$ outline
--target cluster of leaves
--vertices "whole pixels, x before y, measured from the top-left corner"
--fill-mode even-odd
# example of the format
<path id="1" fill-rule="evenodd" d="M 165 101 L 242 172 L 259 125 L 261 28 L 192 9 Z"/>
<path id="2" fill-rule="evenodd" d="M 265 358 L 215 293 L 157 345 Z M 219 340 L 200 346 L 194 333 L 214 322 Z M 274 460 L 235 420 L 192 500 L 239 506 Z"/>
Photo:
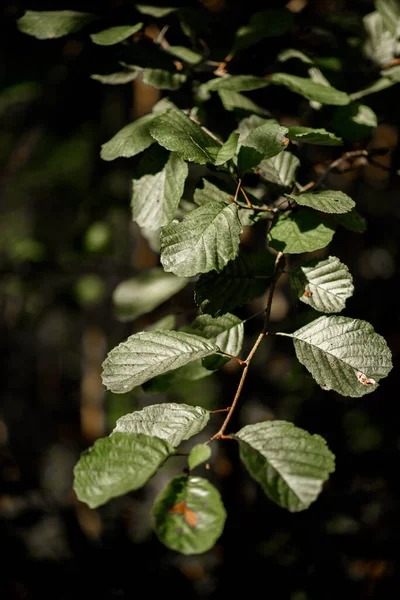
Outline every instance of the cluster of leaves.
<path id="1" fill-rule="evenodd" d="M 367 227 L 352 198 L 340 191 L 323 188 L 324 178 L 303 186 L 296 180 L 305 146 L 337 146 L 369 135 L 377 120 L 371 109 L 356 102 L 362 97 L 400 82 L 397 54 L 400 11 L 395 0 L 376 0 L 376 11 L 364 17 L 365 55 L 382 69 L 380 78 L 362 90 L 348 94 L 331 85 L 310 55 L 289 48 L 278 54 L 277 64 L 293 61 L 306 69 L 307 77 L 277 70 L 267 75 L 228 74 L 226 65 L 242 52 L 269 37 L 281 38 L 294 28 L 294 15 L 286 9 L 268 9 L 255 14 L 235 31 L 228 58 L 215 69 L 184 10 L 136 5 L 144 21 L 157 22 L 176 17 L 191 47 L 170 45 L 161 34 L 155 41 L 148 38 L 142 22 L 114 26 L 89 35 L 94 44 L 118 47 L 118 71 L 92 77 L 102 83 L 123 84 L 141 76 L 143 83 L 164 90 L 177 90 L 190 82 L 194 106 L 183 111 L 170 97 L 163 97 L 149 113 L 124 127 L 102 146 L 101 157 L 107 161 L 144 154 L 132 183 L 132 217 L 147 238 L 159 249 L 161 265 L 117 286 L 113 298 L 122 319 L 130 320 L 168 300 L 195 278 L 195 301 L 200 312 L 193 322 L 176 331 L 173 317 L 154 328 L 134 334 L 110 351 L 103 365 L 103 384 L 114 393 L 125 393 L 140 385 L 166 388 L 175 378 L 198 379 L 212 374 L 234 356 L 245 367 L 238 392 L 221 428 L 207 443 L 193 446 L 184 474 L 174 478 L 156 498 L 153 509 L 154 527 L 162 543 L 182 553 L 199 553 L 210 549 L 222 532 L 226 516 L 219 493 L 209 481 L 191 472 L 210 459 L 212 440 L 230 438 L 239 444 L 240 459 L 271 500 L 292 512 L 306 509 L 318 496 L 334 465 L 334 457 L 323 439 L 281 420 L 247 425 L 236 433 L 224 434 L 237 401 L 252 358 L 262 338 L 269 333 L 269 314 L 275 285 L 288 255 L 300 255 L 298 264 L 288 271 L 297 297 L 318 312 L 327 313 L 293 332 L 276 333 L 292 339 L 297 357 L 322 389 L 357 398 L 374 391 L 391 369 L 391 355 L 385 340 L 365 321 L 338 315 L 354 292 L 351 273 L 335 255 L 303 262 L 303 255 L 328 247 L 339 225 L 360 233 Z M 141 488 L 169 457 L 177 454 L 180 444 L 201 432 L 209 422 L 211 411 L 184 404 L 167 403 L 148 407 L 120 418 L 111 436 L 98 440 L 81 458 L 76 467 L 74 488 L 79 499 L 94 508 L 119 495 Z M 333 132 L 321 127 L 283 126 L 265 109 L 243 93 L 278 85 L 305 99 L 317 116 L 322 107 L 335 107 L 331 121 Z M 59 37 L 97 24 L 96 16 L 72 11 L 50 12 L 27 11 L 18 22 L 20 30 L 41 39 Z M 269 290 L 264 328 L 246 360 L 239 359 L 244 337 L 244 322 L 231 312 Z M 224 109 L 237 117 L 236 127 L 222 139 L 203 125 L 212 95 L 218 95 Z M 240 245 L 243 228 L 267 225 L 265 250 L 246 253 Z M 205 166 L 208 174 L 196 184 L 192 197 L 183 199 L 192 163 Z M 248 175 L 259 178 L 256 190 L 245 189 Z"/>

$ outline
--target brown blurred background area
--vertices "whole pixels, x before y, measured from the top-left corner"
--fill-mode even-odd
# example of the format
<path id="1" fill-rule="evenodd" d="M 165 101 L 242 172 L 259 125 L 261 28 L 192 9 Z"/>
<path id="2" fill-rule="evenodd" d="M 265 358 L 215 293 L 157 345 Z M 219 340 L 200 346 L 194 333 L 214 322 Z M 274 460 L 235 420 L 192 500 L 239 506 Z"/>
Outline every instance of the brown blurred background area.
<path id="1" fill-rule="evenodd" d="M 193 283 L 153 314 L 140 316 L 134 323 L 117 319 L 111 297 L 118 283 L 159 263 L 159 258 L 130 217 L 130 190 L 136 159 L 100 160 L 100 146 L 131 120 L 149 111 L 161 93 L 136 80 L 133 84 L 106 86 L 90 78 L 103 56 L 82 33 L 50 41 L 40 41 L 18 32 L 14 22 L 26 9 L 43 10 L 69 9 L 97 11 L 105 21 L 128 23 L 134 2 L 123 0 L 97 2 L 5 2 L 0 14 L 0 337 L 2 364 L 0 403 L 0 542 L 2 547 L 1 600 L 41 598 L 68 599 L 79 594 L 102 598 L 132 598 L 139 593 L 172 594 L 190 598 L 213 598 L 249 592 L 293 600 L 329 600 L 344 592 L 353 599 L 390 599 L 399 597 L 400 491 L 397 473 L 400 450 L 397 410 L 400 327 L 398 262 L 400 213 L 399 154 L 399 86 L 364 99 L 378 115 L 378 126 L 364 147 L 389 149 L 378 159 L 386 169 L 360 161 L 355 169 L 332 172 L 325 184 L 350 193 L 369 226 L 362 236 L 340 228 L 329 251 L 350 267 L 356 289 L 343 314 L 367 320 L 386 338 L 394 357 L 394 370 L 375 393 L 356 400 L 321 391 L 284 343 L 268 339 L 258 353 L 232 428 L 267 418 L 286 419 L 326 438 L 337 459 L 337 468 L 318 501 L 306 512 L 292 515 L 273 505 L 240 466 L 236 449 L 226 444 L 216 449 L 210 477 L 221 493 L 229 515 L 223 535 L 212 550 L 201 556 L 181 556 L 161 546 L 151 529 L 150 510 L 157 491 L 182 467 L 167 464 L 145 488 L 92 510 L 76 500 L 72 487 L 73 469 L 82 451 L 113 428 L 119 415 L 161 401 L 187 401 L 212 409 L 229 405 L 237 384 L 238 371 L 231 362 L 218 375 L 174 389 L 170 395 L 148 393 L 140 389 L 125 395 L 106 393 L 100 380 L 101 364 L 109 350 L 126 337 L 171 312 L 183 318 L 194 316 Z M 300 15 L 300 25 L 292 42 L 325 49 L 326 39 L 314 35 L 328 14 L 349 14 L 356 20 L 374 8 L 368 0 L 327 2 L 291 0 L 289 8 Z M 200 9 L 206 32 L 221 31 L 221 54 L 230 23 L 245 23 L 255 7 L 230 0 L 185 3 Z M 272 316 L 274 327 L 292 330 L 311 316 L 292 294 L 286 278 L 277 290 Z M 309 111 L 279 90 L 273 102 L 282 122 L 309 124 Z M 337 155 L 330 149 L 316 147 L 307 154 L 305 177 L 317 176 Z M 337 50 L 343 71 L 332 75 L 341 90 L 363 73 Z M 253 52 L 251 66 L 258 75 L 270 67 L 268 47 Z M 249 347 L 262 322 L 257 318 L 248 322 L 245 348 Z M 262 308 L 262 299 L 239 312 L 245 318 Z M 218 124 L 218 113 L 209 117 Z"/>

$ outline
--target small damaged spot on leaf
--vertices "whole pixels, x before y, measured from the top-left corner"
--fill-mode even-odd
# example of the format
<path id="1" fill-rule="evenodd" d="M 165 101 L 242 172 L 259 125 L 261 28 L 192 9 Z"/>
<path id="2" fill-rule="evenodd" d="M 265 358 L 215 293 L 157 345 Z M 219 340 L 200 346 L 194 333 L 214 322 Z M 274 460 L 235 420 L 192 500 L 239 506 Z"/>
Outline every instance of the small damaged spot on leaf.
<path id="1" fill-rule="evenodd" d="M 286 137 L 284 137 L 281 142 L 282 146 L 286 146 L 285 147 L 289 144 L 289 139 Z"/>
<path id="2" fill-rule="evenodd" d="M 187 507 L 185 502 L 186 501 L 182 500 L 169 509 L 169 514 L 176 514 L 183 515 L 186 521 L 189 526 L 195 528 L 197 524 L 198 519 L 198 515 L 193 511 Z"/>
<path id="3" fill-rule="evenodd" d="M 375 385 L 376 383 L 376 381 L 372 378 L 367 378 L 367 376 L 361 372 L 357 370 L 356 375 L 356 376 L 359 382 L 364 385 Z"/>
<path id="4" fill-rule="evenodd" d="M 311 292 L 307 290 L 305 290 L 303 295 L 308 298 L 310 298 L 312 296 L 312 292 Z"/>

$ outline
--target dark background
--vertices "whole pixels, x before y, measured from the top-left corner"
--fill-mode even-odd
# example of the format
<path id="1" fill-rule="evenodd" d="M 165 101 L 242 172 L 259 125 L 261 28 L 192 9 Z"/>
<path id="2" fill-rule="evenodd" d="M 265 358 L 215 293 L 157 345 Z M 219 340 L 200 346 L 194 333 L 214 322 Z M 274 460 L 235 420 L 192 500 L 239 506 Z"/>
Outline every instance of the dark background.
<path id="1" fill-rule="evenodd" d="M 105 50 L 94 47 L 83 32 L 56 40 L 40 41 L 18 32 L 14 21 L 27 9 L 76 9 L 97 12 L 106 25 L 140 20 L 129 2 L 56 2 L 6 2 L 2 10 L 0 38 L 0 238 L 2 378 L 0 408 L 0 488 L 1 598 L 70 598 L 78 594 L 104 598 L 130 598 L 142 594 L 171 594 L 188 598 L 216 598 L 244 592 L 288 600 L 332 599 L 343 593 L 352 598 L 398 598 L 400 591 L 398 556 L 400 529 L 398 394 L 397 367 L 400 342 L 398 296 L 399 217 L 398 86 L 365 99 L 378 115 L 379 126 L 372 136 L 345 149 L 373 146 L 391 148 L 383 161 L 390 171 L 368 165 L 326 179 L 329 185 L 349 192 L 368 223 L 368 231 L 361 235 L 339 228 L 329 251 L 350 267 L 356 289 L 343 314 L 369 321 L 387 341 L 393 353 L 394 369 L 374 393 L 355 400 L 322 391 L 296 360 L 286 340 L 267 340 L 254 361 L 232 429 L 267 418 L 284 418 L 325 437 L 338 462 L 318 501 L 305 512 L 292 515 L 272 504 L 239 464 L 236 447 L 227 443 L 215 450 L 210 477 L 221 493 L 229 516 L 223 534 L 213 549 L 201 556 L 183 557 L 163 547 L 152 532 L 149 515 L 155 494 L 181 466 L 167 465 L 144 489 L 115 500 L 93 512 L 77 501 L 72 490 L 72 470 L 82 451 L 112 429 L 119 415 L 166 398 L 139 390 L 122 397 L 104 393 L 99 374 L 105 353 L 125 337 L 170 312 L 193 315 L 192 285 L 152 315 L 127 323 L 116 319 L 110 295 L 120 281 L 158 263 L 158 258 L 130 220 L 130 184 L 137 160 L 100 161 L 99 146 L 156 100 L 157 92 L 139 85 L 106 86 L 88 77 L 107 62 Z M 374 9 L 371 2 L 325 2 L 310 2 L 300 14 L 294 37 L 273 42 L 326 57 L 339 56 L 341 69 L 325 73 L 337 88 L 353 92 L 377 78 L 379 72 L 355 50 L 352 55 L 341 41 L 352 27 L 357 37 L 363 16 Z M 216 60 L 223 60 L 234 30 L 247 21 L 254 8 L 235 1 L 215 12 L 192 2 Z M 172 391 L 168 398 L 218 409 L 230 403 L 240 374 L 232 363 L 217 376 Z M 296 301 L 285 278 L 278 287 L 272 316 L 274 328 L 293 332 L 313 315 Z M 266 104 L 281 121 L 314 125 L 307 102 L 278 87 Z M 268 40 L 232 64 L 232 72 L 266 74 L 278 49 Z M 303 157 L 302 184 L 313 178 L 313 169 L 338 157 L 341 150 L 320 149 Z M 223 135 L 235 128 L 232 115 L 225 116 L 214 97 L 210 102 L 208 126 Z M 263 320 L 255 318 L 247 323 L 246 347 L 250 348 Z M 246 318 L 262 307 L 262 301 L 238 312 Z M 185 89 L 176 102 L 183 108 L 189 96 Z M 335 40 L 320 32 L 328 21 Z M 332 15 L 342 18 L 342 25 L 332 25 Z M 248 94 L 262 105 L 262 93 Z M 215 420 L 205 435 L 212 434 L 218 426 Z M 331 118 L 325 109 L 316 118 Z M 260 243 L 250 236 L 247 245 Z"/>

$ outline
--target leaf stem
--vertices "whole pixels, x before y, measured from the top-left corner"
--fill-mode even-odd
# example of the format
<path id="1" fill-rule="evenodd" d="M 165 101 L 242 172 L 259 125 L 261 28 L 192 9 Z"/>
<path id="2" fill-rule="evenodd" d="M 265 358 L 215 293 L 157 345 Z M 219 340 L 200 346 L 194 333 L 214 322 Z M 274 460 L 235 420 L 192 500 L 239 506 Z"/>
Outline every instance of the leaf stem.
<path id="1" fill-rule="evenodd" d="M 243 361 L 244 367 L 232 404 L 224 421 L 219 431 L 210 438 L 206 443 L 207 444 L 216 439 L 225 439 L 231 437 L 224 435 L 227 426 L 233 414 L 241 394 L 249 369 L 251 361 L 255 354 L 263 339 L 268 333 L 273 295 L 275 290 L 275 286 L 278 279 L 282 272 L 279 265 L 284 253 L 280 252 L 276 256 L 274 272 L 268 294 L 267 303 L 265 310 L 265 317 L 263 327 L 248 355 L 245 361 Z"/>

